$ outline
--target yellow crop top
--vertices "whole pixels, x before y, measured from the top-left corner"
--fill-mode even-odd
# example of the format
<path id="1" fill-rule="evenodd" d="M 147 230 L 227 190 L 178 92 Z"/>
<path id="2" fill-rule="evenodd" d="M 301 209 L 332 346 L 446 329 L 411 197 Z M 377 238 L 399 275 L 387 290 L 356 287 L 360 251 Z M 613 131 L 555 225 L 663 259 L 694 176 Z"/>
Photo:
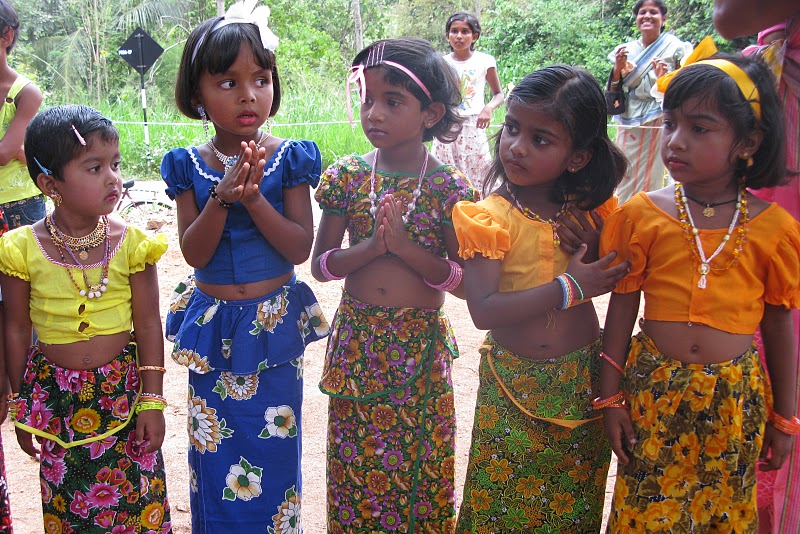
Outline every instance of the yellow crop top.
<path id="1" fill-rule="evenodd" d="M 117 247 L 111 251 L 109 266 L 107 291 L 99 298 L 90 299 L 80 295 L 70 279 L 64 264 L 48 256 L 29 225 L 5 233 L 0 239 L 0 272 L 31 282 L 30 315 L 33 326 L 42 342 L 50 344 L 61 344 L 87 340 L 95 336 L 112 334 L 132 330 L 131 290 L 129 276 L 144 270 L 147 264 L 155 264 L 167 249 L 167 238 L 162 233 L 152 238 L 136 227 L 127 227 Z M 91 264 L 87 272 L 90 282 L 100 276 L 101 263 Z M 83 276 L 80 269 L 71 268 L 72 275 L 76 283 L 83 288 Z M 82 322 L 89 325 L 82 331 L 77 330 Z M 83 313 L 78 311 L 83 305 Z"/>
<path id="2" fill-rule="evenodd" d="M 613 249 L 619 254 L 614 264 L 629 258 L 632 270 L 616 286 L 615 293 L 629 293 L 641 289 L 645 295 L 644 318 L 653 320 L 701 323 L 734 334 L 753 334 L 761 321 L 765 303 L 792 308 L 800 307 L 800 224 L 780 206 L 772 204 L 749 221 L 747 239 L 736 265 L 726 268 L 733 258 L 734 238 L 711 263 L 712 271 L 707 276 L 707 288 L 698 289 L 699 263 L 686 240 L 680 221 L 663 211 L 645 193 L 639 193 L 613 213 L 605 223 L 601 238 L 601 255 Z M 699 230 L 700 239 L 708 256 L 716 249 L 727 232 L 726 229 Z"/>
<path id="3" fill-rule="evenodd" d="M 452 218 L 459 244 L 459 255 L 464 259 L 471 259 L 477 253 L 487 258 L 501 260 L 500 292 L 519 291 L 539 286 L 551 281 L 565 271 L 570 258 L 561 248 L 554 246 L 552 227 L 547 223 L 529 219 L 500 195 L 492 194 L 487 198 L 476 203 L 464 201 L 457 203 L 453 210 Z M 617 207 L 618 199 L 614 196 L 596 210 L 603 220 Z"/>

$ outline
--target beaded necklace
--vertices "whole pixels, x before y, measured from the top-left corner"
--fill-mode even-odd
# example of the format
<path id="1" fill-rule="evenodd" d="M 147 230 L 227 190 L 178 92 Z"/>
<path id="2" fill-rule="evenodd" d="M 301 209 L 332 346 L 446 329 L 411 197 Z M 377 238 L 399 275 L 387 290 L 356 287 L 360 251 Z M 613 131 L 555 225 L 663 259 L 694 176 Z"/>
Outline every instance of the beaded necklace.
<path id="1" fill-rule="evenodd" d="M 429 154 L 427 148 L 423 145 L 424 154 L 423 163 L 420 171 L 418 184 L 412 195 L 412 199 L 407 205 L 407 211 L 402 216 L 403 222 L 407 224 L 408 218 L 415 208 L 417 200 L 421 193 L 422 184 L 424 179 L 427 168 Z M 378 162 L 379 149 L 376 149 L 375 158 L 372 167 L 370 182 L 370 191 L 369 195 L 370 203 L 370 213 L 375 219 L 377 212 L 376 200 L 377 196 L 375 192 L 376 170 Z"/>
<path id="2" fill-rule="evenodd" d="M 749 213 L 744 185 L 741 185 L 737 196 L 736 208 L 726 234 L 717 248 L 710 256 L 706 258 L 699 234 L 699 230 L 695 227 L 691 212 L 687 204 L 687 197 L 680 182 L 675 182 L 675 200 L 680 222 L 687 240 L 695 258 L 700 262 L 697 269 L 701 276 L 698 281 L 697 287 L 704 290 L 707 286 L 707 276 L 712 270 L 711 261 L 719 255 L 730 240 L 741 214 L 741 223 L 738 228 L 736 242 L 733 252 L 733 259 L 724 267 L 718 267 L 713 270 L 726 270 L 738 263 L 738 258 L 743 248 L 748 230 Z"/>
<path id="3" fill-rule="evenodd" d="M 506 189 L 510 196 L 515 206 L 523 215 L 532 220 L 548 224 L 552 227 L 553 239 L 554 248 L 558 248 L 561 243 L 560 238 L 558 235 L 557 230 L 560 224 L 552 219 L 545 219 L 520 203 L 512 191 L 508 183 L 506 183 Z M 559 214 L 566 214 L 566 202 L 559 210 Z"/>
<path id="4" fill-rule="evenodd" d="M 65 240 L 65 236 L 60 230 L 53 219 L 52 214 L 48 214 L 45 219 L 45 224 L 52 241 L 58 250 L 61 257 L 62 263 L 66 264 L 65 252 L 67 252 L 75 264 L 81 269 L 86 289 L 82 289 L 75 280 L 71 272 L 71 268 L 65 265 L 68 274 L 73 285 L 81 296 L 85 296 L 90 299 L 95 298 L 99 298 L 107 289 L 109 282 L 108 278 L 110 254 L 109 226 L 107 217 L 103 216 L 100 221 L 103 226 L 103 230 L 105 246 L 100 278 L 96 285 L 90 285 L 87 274 L 86 269 L 76 256 Z"/>
<path id="5" fill-rule="evenodd" d="M 217 158 L 223 165 L 226 173 L 238 160 L 238 155 L 228 156 L 218 150 L 214 143 L 212 138 L 206 143 L 212 150 Z M 261 131 L 261 138 L 255 147 L 260 148 L 263 144 L 271 135 Z"/>
<path id="6" fill-rule="evenodd" d="M 59 231 L 55 233 L 51 233 L 51 238 L 57 245 L 68 246 L 74 250 L 78 250 L 78 257 L 84 261 L 88 258 L 88 250 L 97 247 L 105 241 L 106 230 L 105 226 L 107 223 L 104 218 L 99 219 L 96 228 L 89 234 L 82 237 L 76 237 L 65 234 Z"/>

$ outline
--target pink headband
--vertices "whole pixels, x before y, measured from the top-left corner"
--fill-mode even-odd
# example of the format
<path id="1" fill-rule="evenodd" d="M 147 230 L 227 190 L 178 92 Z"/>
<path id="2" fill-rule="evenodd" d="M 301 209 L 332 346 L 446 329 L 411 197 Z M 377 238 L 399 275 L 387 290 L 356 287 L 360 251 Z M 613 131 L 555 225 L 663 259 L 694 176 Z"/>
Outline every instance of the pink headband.
<path id="1" fill-rule="evenodd" d="M 346 94 L 348 117 L 351 126 L 353 122 L 353 114 L 351 100 L 351 83 L 357 83 L 360 95 L 360 101 L 363 105 L 366 99 L 366 84 L 364 74 L 365 69 L 381 65 L 387 65 L 399 69 L 415 82 L 429 99 L 433 101 L 432 95 L 421 79 L 417 76 L 408 68 L 396 62 L 383 59 L 383 53 L 385 46 L 385 42 L 381 42 L 369 50 L 366 61 L 358 65 L 351 67 L 351 71 L 347 78 Z"/>

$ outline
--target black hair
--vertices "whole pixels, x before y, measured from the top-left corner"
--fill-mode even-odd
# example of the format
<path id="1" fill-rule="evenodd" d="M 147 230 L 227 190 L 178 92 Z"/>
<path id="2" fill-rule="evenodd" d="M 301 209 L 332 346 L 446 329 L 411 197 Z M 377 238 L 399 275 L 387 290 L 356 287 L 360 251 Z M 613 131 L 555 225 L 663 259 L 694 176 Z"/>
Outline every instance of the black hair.
<path id="1" fill-rule="evenodd" d="M 759 94 L 761 120 L 755 116 L 750 101 L 746 99 L 733 78 L 717 67 L 707 64 L 691 64 L 679 70 L 666 89 L 663 106 L 665 111 L 675 110 L 693 98 L 714 108 L 730 123 L 734 133 L 735 144 L 739 142 L 754 131 L 761 130 L 763 137 L 760 146 L 752 156 L 754 162 L 751 167 L 732 150 L 728 157 L 736 160 L 735 174 L 737 178 L 744 177 L 746 187 L 757 189 L 781 184 L 786 176 L 784 113 L 775 89 L 775 82 L 768 67 L 757 60 L 740 56 L 719 54 L 712 57 L 727 60 L 741 68 L 755 84 Z"/>
<path id="2" fill-rule="evenodd" d="M 446 40 L 453 22 L 458 21 L 466 22 L 474 34 L 477 33 L 479 37 L 474 39 L 470 46 L 471 51 L 475 49 L 475 43 L 479 38 L 482 31 L 478 18 L 473 14 L 465 12 L 456 12 L 449 17 L 446 23 L 445 32 L 445 36 Z M 449 50 L 453 50 L 452 45 Z"/>
<path id="3" fill-rule="evenodd" d="M 106 143 L 119 143 L 119 134 L 112 122 L 96 109 L 82 105 L 69 104 L 50 107 L 38 113 L 30 122 L 25 133 L 24 146 L 28 171 L 35 184 L 39 174 L 43 172 L 39 164 L 49 170 L 58 181 L 64 181 L 62 172 L 65 165 L 87 151 L 96 140 Z M 81 142 L 73 127 L 85 142 L 85 147 Z"/>
<path id="4" fill-rule="evenodd" d="M 358 53 L 352 63 L 353 67 L 364 63 L 366 69 L 380 67 L 384 69 L 384 80 L 390 84 L 402 87 L 415 96 L 422 104 L 422 109 L 426 109 L 431 103 L 442 103 L 445 107 L 445 114 L 435 125 L 425 130 L 423 141 L 427 142 L 435 138 L 444 143 L 454 142 L 459 136 L 464 119 L 455 110 L 461 103 L 460 82 L 455 71 L 433 47 L 427 40 L 405 37 L 401 38 L 383 40 L 373 43 Z M 382 59 L 403 65 L 417 76 L 431 93 L 431 99 L 426 95 L 417 83 L 402 71 L 386 64 L 372 61 L 376 49 L 382 48 Z"/>
<path id="5" fill-rule="evenodd" d="M 589 149 L 591 157 L 588 163 L 574 174 L 566 170 L 557 178 L 552 200 L 560 204 L 567 202 L 572 203 L 582 210 L 592 210 L 607 201 L 624 175 L 627 168 L 626 158 L 606 134 L 607 110 L 603 93 L 598 83 L 587 70 L 567 65 L 553 65 L 528 74 L 510 93 L 506 99 L 507 108 L 512 102 L 547 111 L 562 124 L 568 133 L 574 150 Z M 494 138 L 493 161 L 485 184 L 510 184 L 513 193 L 516 186 L 510 183 L 503 167 L 500 156 L 500 141 L 506 126 L 502 126 Z"/>
<path id="6" fill-rule="evenodd" d="M 280 82 L 275 54 L 263 47 L 259 31 L 255 24 L 241 23 L 232 23 L 211 31 L 214 25 L 223 18 L 218 17 L 204 21 L 191 32 L 186 42 L 180 63 L 175 90 L 175 98 L 178 109 L 186 116 L 193 119 L 201 119 L 197 106 L 198 89 L 200 78 L 204 73 L 217 74 L 227 71 L 236 60 L 242 45 L 249 46 L 258 65 L 265 70 L 272 70 L 273 99 L 269 117 L 275 116 L 280 106 L 281 98 Z"/>
<path id="7" fill-rule="evenodd" d="M 662 0 L 639 0 L 633 5 L 633 10 L 634 17 L 638 16 L 639 11 L 645 2 L 649 1 L 656 5 L 661 13 L 663 19 L 667 17 L 668 9 L 666 3 Z M 664 30 L 664 25 L 663 22 L 660 31 L 663 32 Z"/>
<path id="8" fill-rule="evenodd" d="M 10 54 L 17 40 L 20 23 L 17 13 L 11 4 L 6 0 L 0 0 L 0 36 L 4 35 L 7 30 L 10 29 L 14 32 L 14 36 L 10 45 L 6 47 L 6 53 Z"/>

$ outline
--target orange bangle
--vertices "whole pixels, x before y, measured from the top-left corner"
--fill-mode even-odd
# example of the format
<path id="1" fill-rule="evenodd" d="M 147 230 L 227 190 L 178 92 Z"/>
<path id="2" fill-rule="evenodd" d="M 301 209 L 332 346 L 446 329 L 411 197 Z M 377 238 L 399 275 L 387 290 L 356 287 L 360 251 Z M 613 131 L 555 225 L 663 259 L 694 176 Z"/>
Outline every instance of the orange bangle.
<path id="1" fill-rule="evenodd" d="M 616 369 L 620 374 L 624 375 L 625 373 L 624 369 L 616 361 L 603 351 L 599 351 L 599 355 Z"/>
<path id="2" fill-rule="evenodd" d="M 157 371 L 162 373 L 166 373 L 166 368 L 162 366 L 150 365 L 143 365 L 138 367 L 138 371 L 142 372 L 143 371 Z"/>
<path id="3" fill-rule="evenodd" d="M 800 433 L 800 419 L 796 416 L 794 416 L 790 419 L 785 418 L 779 414 L 771 410 L 770 411 L 768 417 L 768 422 L 778 430 L 789 435 L 795 435 Z"/>
<path id="4" fill-rule="evenodd" d="M 592 406 L 595 410 L 599 410 L 612 407 L 616 408 L 620 408 L 625 406 L 624 394 L 623 391 L 619 391 L 618 393 L 610 397 L 603 399 L 599 397 L 592 401 Z"/>

